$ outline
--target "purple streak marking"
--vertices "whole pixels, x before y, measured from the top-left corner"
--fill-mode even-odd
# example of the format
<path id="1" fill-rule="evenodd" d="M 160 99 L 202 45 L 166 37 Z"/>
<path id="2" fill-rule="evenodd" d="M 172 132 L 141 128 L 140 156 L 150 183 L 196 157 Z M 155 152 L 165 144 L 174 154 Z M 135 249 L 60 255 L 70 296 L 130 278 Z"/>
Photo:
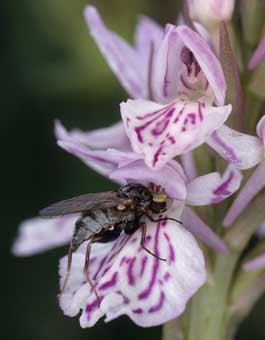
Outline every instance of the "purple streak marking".
<path id="1" fill-rule="evenodd" d="M 150 308 L 148 311 L 150 313 L 154 313 L 160 311 L 163 306 L 165 298 L 165 296 L 164 292 L 160 292 L 160 295 L 158 303 Z"/>
<path id="2" fill-rule="evenodd" d="M 140 276 L 141 277 L 143 276 L 147 262 L 147 258 L 148 260 L 147 256 L 144 256 L 141 260 Z"/>
<path id="3" fill-rule="evenodd" d="M 202 107 L 202 103 L 200 102 L 198 102 L 198 109 L 200 121 L 204 120 L 203 119 Z M 204 102 L 203 104 L 203 108 L 205 106 Z"/>
<path id="4" fill-rule="evenodd" d="M 230 194 L 230 191 L 228 191 L 228 187 L 234 176 L 234 175 L 233 171 L 231 171 L 226 181 L 221 184 L 220 186 L 215 189 L 213 193 L 216 195 L 226 195 Z"/>
<path id="5" fill-rule="evenodd" d="M 216 131 L 212 134 L 212 139 L 223 148 L 222 152 L 224 156 L 228 155 L 227 156 L 231 162 L 236 163 L 238 163 L 238 161 L 237 157 L 232 149 L 224 142 L 223 141 L 218 135 Z"/>
<path id="6" fill-rule="evenodd" d="M 102 284 L 99 288 L 99 290 L 103 290 L 113 287 L 115 285 L 116 285 L 118 277 L 118 272 L 114 272 L 110 280 L 109 280 Z"/>
<path id="7" fill-rule="evenodd" d="M 164 235 L 167 241 L 169 249 L 169 257 L 170 263 L 175 261 L 175 253 L 172 245 L 170 241 L 170 239 L 167 233 L 165 232 L 164 231 Z"/>
<path id="8" fill-rule="evenodd" d="M 158 271 L 160 264 L 160 260 L 156 258 L 154 258 L 153 261 L 151 278 L 147 287 L 138 295 L 138 299 L 140 300 L 145 299 L 149 296 L 155 283 L 157 277 Z M 160 226 L 160 222 L 158 222 L 155 236 L 155 240 L 154 253 L 157 254 L 158 254 L 158 246 L 159 236 Z"/>
<path id="9" fill-rule="evenodd" d="M 133 272 L 136 259 L 136 257 L 134 257 L 130 259 L 128 266 L 127 273 L 128 281 L 129 285 L 134 285 L 135 283 L 135 278 Z"/>

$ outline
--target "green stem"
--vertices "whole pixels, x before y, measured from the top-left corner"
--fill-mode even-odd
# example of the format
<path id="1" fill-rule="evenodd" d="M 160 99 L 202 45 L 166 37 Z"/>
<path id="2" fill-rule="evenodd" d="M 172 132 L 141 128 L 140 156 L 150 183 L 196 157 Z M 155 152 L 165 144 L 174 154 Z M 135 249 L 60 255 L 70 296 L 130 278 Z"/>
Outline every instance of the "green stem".
<path id="1" fill-rule="evenodd" d="M 224 336 L 224 327 L 227 303 L 227 298 L 232 277 L 238 257 L 237 253 L 230 253 L 230 256 L 217 255 L 215 267 L 211 281 L 204 286 L 192 300 L 190 316 L 190 325 L 189 325 L 185 340 L 222 340 Z"/>
<path id="2" fill-rule="evenodd" d="M 183 334 L 182 333 L 179 327 L 179 324 L 177 320 L 172 320 L 168 322 L 163 326 L 163 330 L 162 339 L 165 340 L 184 340 Z"/>

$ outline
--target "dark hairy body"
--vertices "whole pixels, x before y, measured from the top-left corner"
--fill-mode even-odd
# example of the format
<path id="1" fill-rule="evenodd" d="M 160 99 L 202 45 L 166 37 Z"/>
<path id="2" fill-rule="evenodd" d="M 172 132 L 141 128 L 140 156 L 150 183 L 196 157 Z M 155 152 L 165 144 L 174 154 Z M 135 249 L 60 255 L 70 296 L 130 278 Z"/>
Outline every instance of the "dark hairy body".
<path id="1" fill-rule="evenodd" d="M 117 191 L 113 191 L 102 193 L 84 195 L 56 203 L 40 211 L 40 216 L 46 218 L 75 213 L 81 213 L 80 218 L 76 221 L 75 228 L 69 250 L 68 255 L 67 274 L 61 292 L 62 293 L 66 286 L 70 274 L 72 258 L 72 254 L 83 242 L 88 241 L 86 252 L 85 262 L 83 271 L 86 278 L 92 289 L 94 288 L 88 274 L 88 269 L 90 253 L 92 244 L 96 242 L 103 243 L 111 242 L 119 237 L 122 232 L 130 235 L 140 228 L 142 228 L 141 247 L 150 254 L 162 260 L 165 260 L 152 253 L 150 250 L 145 247 L 146 224 L 140 221 L 142 216 L 146 216 L 153 222 L 170 219 L 180 223 L 180 221 L 169 218 L 168 217 L 156 220 L 152 219 L 152 213 L 164 213 L 167 209 L 167 196 L 163 193 L 161 188 L 153 185 L 148 188 L 140 184 L 131 184 L 120 187 Z M 96 290 L 95 293 L 98 297 Z"/>

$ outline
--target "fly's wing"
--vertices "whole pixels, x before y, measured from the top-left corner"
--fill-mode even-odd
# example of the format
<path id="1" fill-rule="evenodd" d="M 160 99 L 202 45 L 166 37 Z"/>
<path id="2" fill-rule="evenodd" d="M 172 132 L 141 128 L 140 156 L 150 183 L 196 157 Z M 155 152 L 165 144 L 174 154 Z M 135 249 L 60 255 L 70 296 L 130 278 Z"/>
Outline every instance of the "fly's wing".
<path id="1" fill-rule="evenodd" d="M 108 191 L 110 192 L 105 192 L 92 194 L 88 194 L 79 196 L 56 203 L 44 209 L 40 210 L 39 215 L 45 218 L 54 217 L 69 214 L 78 213 L 89 210 L 96 209 L 100 209 L 116 207 L 122 200 L 118 195 L 116 191 Z"/>

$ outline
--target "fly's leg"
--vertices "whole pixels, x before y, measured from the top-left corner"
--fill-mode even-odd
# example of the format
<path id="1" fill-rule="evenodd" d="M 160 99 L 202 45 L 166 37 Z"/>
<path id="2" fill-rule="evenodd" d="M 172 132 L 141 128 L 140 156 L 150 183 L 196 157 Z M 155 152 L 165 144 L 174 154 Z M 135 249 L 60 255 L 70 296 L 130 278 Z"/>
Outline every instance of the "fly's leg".
<path id="1" fill-rule="evenodd" d="M 147 229 L 146 224 L 145 222 L 141 222 L 142 232 L 140 244 L 143 249 L 150 254 L 155 257 L 159 259 L 159 260 L 166 261 L 166 259 L 160 257 L 152 252 L 147 248 L 145 247 L 146 231 Z"/>
<path id="2" fill-rule="evenodd" d="M 99 306 L 100 304 L 100 299 L 96 289 L 95 288 L 89 276 L 88 271 L 89 261 L 91 249 L 93 241 L 92 239 L 88 244 L 86 250 L 85 264 L 83 270 L 83 272 L 86 278 L 87 282 L 91 288 L 92 292 L 96 292 L 95 293 L 98 303 Z"/>
<path id="3" fill-rule="evenodd" d="M 68 255 L 67 270 L 65 279 L 63 285 L 63 286 L 59 294 L 59 298 L 62 295 L 66 287 L 70 274 L 72 261 L 72 258 L 73 246 L 71 241 L 69 248 L 68 253 Z"/>
<path id="4" fill-rule="evenodd" d="M 170 220 L 176 222 L 180 224 L 184 224 L 182 222 L 176 219 L 170 218 L 171 217 L 167 217 L 156 219 L 153 218 L 153 217 L 146 213 L 143 214 L 152 222 L 158 222 Z"/>

